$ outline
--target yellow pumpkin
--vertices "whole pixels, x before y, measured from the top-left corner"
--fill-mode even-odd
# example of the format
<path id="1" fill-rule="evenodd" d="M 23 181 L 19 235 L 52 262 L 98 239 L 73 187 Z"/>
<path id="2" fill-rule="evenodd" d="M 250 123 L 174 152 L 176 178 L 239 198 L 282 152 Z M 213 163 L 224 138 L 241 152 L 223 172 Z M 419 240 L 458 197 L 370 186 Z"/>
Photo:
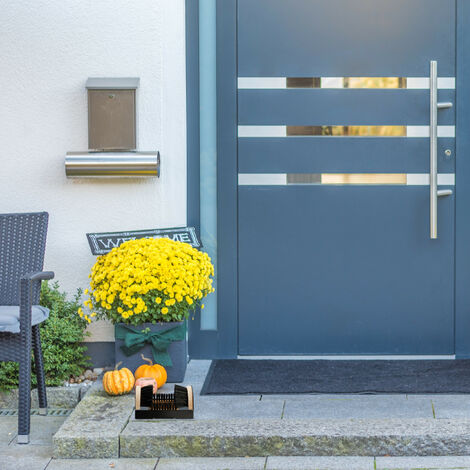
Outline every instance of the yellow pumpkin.
<path id="1" fill-rule="evenodd" d="M 150 364 L 144 364 L 138 367 L 135 373 L 135 379 L 144 378 L 153 378 L 156 380 L 158 389 L 159 389 L 166 383 L 167 377 L 167 373 L 164 367 L 158 364 L 153 364 L 152 360 L 145 357 L 141 354 L 142 359 Z"/>
<path id="2" fill-rule="evenodd" d="M 115 366 L 115 370 L 106 372 L 103 378 L 103 387 L 106 393 L 110 395 L 121 395 L 129 393 L 133 390 L 134 385 L 135 381 L 134 377 L 131 371 L 127 368 L 123 368 L 118 370 L 118 368 L 121 363 L 119 363 Z"/>

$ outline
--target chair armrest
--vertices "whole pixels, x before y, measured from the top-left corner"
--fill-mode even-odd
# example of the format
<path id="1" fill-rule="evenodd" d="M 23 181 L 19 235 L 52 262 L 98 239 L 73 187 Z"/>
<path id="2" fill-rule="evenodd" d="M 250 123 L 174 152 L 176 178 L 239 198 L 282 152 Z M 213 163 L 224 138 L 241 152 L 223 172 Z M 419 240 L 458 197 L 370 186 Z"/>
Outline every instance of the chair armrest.
<path id="1" fill-rule="evenodd" d="M 54 278 L 54 273 L 50 271 L 42 271 L 40 272 L 31 273 L 23 275 L 20 279 L 20 333 L 27 336 L 29 342 L 31 339 L 31 326 L 32 304 L 32 289 L 34 284 L 43 280 L 49 280 Z"/>
<path id="2" fill-rule="evenodd" d="M 21 279 L 22 280 L 33 282 L 35 281 L 50 280 L 54 278 L 54 272 L 48 271 L 40 271 L 42 272 L 37 272 L 24 275 Z"/>

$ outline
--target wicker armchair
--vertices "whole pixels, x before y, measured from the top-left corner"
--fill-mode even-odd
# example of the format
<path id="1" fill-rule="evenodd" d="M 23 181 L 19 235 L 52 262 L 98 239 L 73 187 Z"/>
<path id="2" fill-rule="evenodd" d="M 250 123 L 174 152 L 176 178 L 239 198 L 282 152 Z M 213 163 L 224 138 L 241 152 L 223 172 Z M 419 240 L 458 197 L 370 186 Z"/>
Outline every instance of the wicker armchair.
<path id="1" fill-rule="evenodd" d="M 0 361 L 14 361 L 19 363 L 18 443 L 29 444 L 31 393 L 31 353 L 33 348 L 37 376 L 39 404 L 42 414 L 47 414 L 47 400 L 40 337 L 39 324 L 48 318 L 49 310 L 38 305 L 41 281 L 55 277 L 53 272 L 42 272 L 45 249 L 48 220 L 48 213 L 0 214 Z"/>

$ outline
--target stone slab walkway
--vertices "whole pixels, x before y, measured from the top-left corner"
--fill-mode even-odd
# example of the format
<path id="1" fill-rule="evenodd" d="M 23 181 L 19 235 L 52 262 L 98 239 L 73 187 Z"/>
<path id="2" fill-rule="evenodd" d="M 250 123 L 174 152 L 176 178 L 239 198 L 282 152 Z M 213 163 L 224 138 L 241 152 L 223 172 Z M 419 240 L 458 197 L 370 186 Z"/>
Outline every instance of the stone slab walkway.
<path id="1" fill-rule="evenodd" d="M 108 431 L 113 433 L 113 456 L 101 458 L 91 458 L 97 450 L 93 442 L 82 455 L 75 459 L 53 458 L 52 435 L 67 437 L 78 426 L 71 423 L 63 425 L 65 417 L 32 416 L 31 433 L 31 445 L 21 446 L 15 443 L 17 418 L 13 416 L 0 417 L 0 470 L 72 470 L 76 469 L 159 470 L 224 470 L 280 469 L 285 470 L 422 470 L 426 469 L 441 470 L 459 469 L 470 470 L 470 449 L 466 456 L 448 456 L 442 455 L 419 457 L 413 455 L 397 457 L 385 456 L 386 448 L 381 455 L 349 456 L 336 457 L 328 456 L 277 456 L 270 454 L 252 457 L 208 457 L 209 453 L 203 453 L 204 457 L 164 457 L 150 456 L 144 459 L 145 451 L 135 458 L 119 458 L 114 442 L 120 447 L 122 435 L 132 436 L 134 426 L 157 427 L 159 432 L 167 426 L 179 426 L 177 421 L 147 422 L 135 421 L 132 416 L 132 397 L 123 397 L 120 416 L 112 424 L 103 422 L 102 418 L 109 402 L 99 400 L 100 392 L 96 389 L 90 393 L 89 398 L 96 401 L 94 419 L 83 428 L 104 438 Z M 259 420 L 270 423 L 274 426 L 298 427 L 299 436 L 303 436 L 313 421 L 323 422 L 334 433 L 335 427 L 330 424 L 338 419 L 344 423 L 360 421 L 386 423 L 392 429 L 400 428 L 406 421 L 423 422 L 430 426 L 431 432 L 422 436 L 433 452 L 438 454 L 459 451 L 433 445 L 436 429 L 447 429 L 448 437 L 463 432 L 470 439 L 470 403 L 470 397 L 461 395 L 441 396 L 372 395 L 368 396 L 340 395 L 279 395 L 224 397 L 199 396 L 199 393 L 210 361 L 191 361 L 185 381 L 194 385 L 196 396 L 196 416 L 194 421 L 180 422 L 179 435 L 183 434 L 183 427 L 196 427 L 215 423 L 214 437 L 220 436 L 219 423 L 234 420 L 240 422 Z M 172 391 L 172 385 L 168 385 L 167 391 Z"/>

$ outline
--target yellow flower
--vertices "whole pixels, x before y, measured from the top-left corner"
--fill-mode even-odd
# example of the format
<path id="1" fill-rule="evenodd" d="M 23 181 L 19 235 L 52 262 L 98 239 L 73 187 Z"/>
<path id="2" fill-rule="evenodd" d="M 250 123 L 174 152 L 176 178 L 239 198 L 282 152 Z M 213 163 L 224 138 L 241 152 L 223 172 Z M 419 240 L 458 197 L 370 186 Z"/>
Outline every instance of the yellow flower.
<path id="1" fill-rule="evenodd" d="M 186 300 L 182 310 L 174 313 L 176 319 L 187 314 L 184 310 L 195 304 L 195 299 L 201 299 L 213 291 L 212 281 L 213 267 L 208 255 L 186 244 L 165 238 L 157 239 L 145 239 L 129 240 L 105 255 L 97 258 L 90 275 L 90 287 L 87 292 L 91 299 L 84 303 L 90 310 L 94 307 L 111 319 L 119 315 L 126 318 L 147 312 L 147 318 L 157 321 L 159 316 L 169 314 L 169 307 Z M 163 304 L 163 309 L 157 306 Z"/>
<path id="2" fill-rule="evenodd" d="M 201 310 L 205 308 L 205 305 L 203 304 L 201 304 Z"/>

